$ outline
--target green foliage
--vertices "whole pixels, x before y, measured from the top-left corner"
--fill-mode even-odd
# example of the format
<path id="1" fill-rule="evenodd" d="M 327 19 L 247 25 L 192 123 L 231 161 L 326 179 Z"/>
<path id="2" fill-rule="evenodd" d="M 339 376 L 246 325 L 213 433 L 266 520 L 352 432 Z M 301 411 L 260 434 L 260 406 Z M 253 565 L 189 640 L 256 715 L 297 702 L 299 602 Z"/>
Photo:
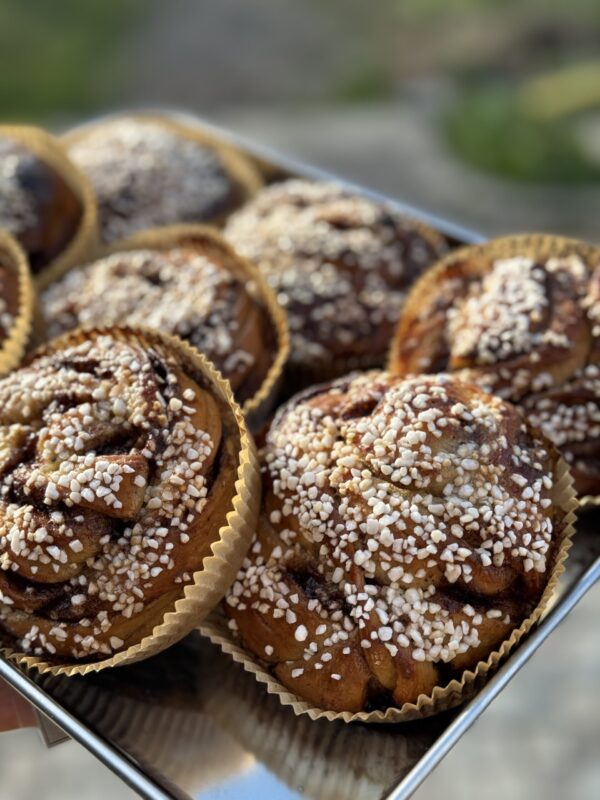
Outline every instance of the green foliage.
<path id="1" fill-rule="evenodd" d="M 58 113 L 80 113 L 93 110 L 112 97 L 120 74 L 118 48 L 144 5 L 143 0 L 3 0 L 0 4 L 0 115 L 5 119 L 37 119 Z"/>
<path id="2" fill-rule="evenodd" d="M 390 97 L 393 87 L 392 75 L 383 66 L 374 64 L 365 64 L 360 68 L 355 69 L 335 90 L 335 101 L 346 103 L 359 103 L 372 102 Z"/>
<path id="3" fill-rule="evenodd" d="M 518 180 L 564 183 L 582 183 L 600 180 L 600 168 L 586 157 L 573 132 L 570 118 L 546 119 L 533 116 L 519 101 L 519 95 L 505 86 L 483 85 L 466 91 L 446 117 L 444 127 L 450 145 L 466 161 L 482 169 Z"/>

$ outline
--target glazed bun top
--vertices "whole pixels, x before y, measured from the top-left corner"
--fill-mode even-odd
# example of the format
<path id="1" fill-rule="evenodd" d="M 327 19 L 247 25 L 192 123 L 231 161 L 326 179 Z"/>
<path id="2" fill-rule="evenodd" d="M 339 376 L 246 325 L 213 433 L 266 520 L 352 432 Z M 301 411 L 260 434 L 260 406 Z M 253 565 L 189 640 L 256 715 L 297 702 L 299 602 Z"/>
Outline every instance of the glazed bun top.
<path id="1" fill-rule="evenodd" d="M 423 270 L 443 252 L 445 246 L 441 237 L 433 231 L 376 202 L 335 185 L 294 179 L 263 189 L 252 201 L 229 220 L 225 233 L 238 250 L 257 264 L 277 293 L 288 314 L 292 338 L 291 366 L 308 368 L 320 377 L 343 374 L 349 367 L 381 365 L 407 289 Z"/>
<path id="2" fill-rule="evenodd" d="M 258 182 L 253 169 L 241 156 L 202 138 L 196 131 L 165 120 L 136 117 L 119 117 L 70 134 L 65 139 L 70 157 L 90 179 L 97 198 L 102 241 L 109 243 L 128 237 L 137 231 L 161 225 L 190 222 L 219 222 L 228 213 L 242 204 Z"/>
<path id="3" fill-rule="evenodd" d="M 396 704 L 416 700 L 419 692 L 429 693 L 448 672 L 470 667 L 489 654 L 530 612 L 538 601 L 552 569 L 559 527 L 553 503 L 557 458 L 554 448 L 532 431 L 513 406 L 446 375 L 402 379 L 377 372 L 346 378 L 295 397 L 277 416 L 267 436 L 263 454 L 265 493 L 260 531 L 225 605 L 244 642 L 262 658 L 275 664 L 276 675 L 292 690 L 322 707 L 356 711 L 386 692 Z"/>
<path id="4" fill-rule="evenodd" d="M 392 349 L 390 368 L 399 374 L 453 370 L 462 378 L 524 406 L 531 423 L 541 428 L 572 464 L 579 490 L 600 491 L 599 446 L 588 443 L 600 441 L 600 414 L 596 400 L 600 393 L 600 251 L 581 243 L 547 237 L 513 237 L 457 252 L 440 263 L 416 285 L 405 306 Z"/>

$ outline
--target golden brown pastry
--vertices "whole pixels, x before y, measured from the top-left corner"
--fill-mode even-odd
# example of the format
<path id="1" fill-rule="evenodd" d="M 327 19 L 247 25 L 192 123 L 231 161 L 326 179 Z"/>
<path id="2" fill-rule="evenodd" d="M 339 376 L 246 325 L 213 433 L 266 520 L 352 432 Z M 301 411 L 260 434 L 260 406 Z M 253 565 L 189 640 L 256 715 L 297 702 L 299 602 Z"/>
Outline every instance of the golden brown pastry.
<path id="1" fill-rule="evenodd" d="M 389 368 L 400 376 L 415 372 L 457 371 L 459 376 L 520 405 L 531 424 L 541 429 L 559 448 L 570 465 L 579 494 L 600 494 L 600 249 L 576 241 L 544 236 L 524 236 L 502 239 L 456 252 L 441 262 L 418 282 L 408 299 L 393 342 Z"/>
<path id="2" fill-rule="evenodd" d="M 562 514 L 552 503 L 558 456 L 552 447 L 529 427 L 512 405 L 448 376 L 419 376 L 401 380 L 381 371 L 350 376 L 295 396 L 275 417 L 262 454 L 264 477 L 263 511 L 254 543 L 224 606 L 245 646 L 267 664 L 285 687 L 317 708 L 356 711 L 411 703 L 487 657 L 533 611 L 553 570 Z"/>
<path id="3" fill-rule="evenodd" d="M 0 126 L 0 228 L 12 234 L 26 251 L 32 272 L 38 274 L 65 252 L 75 239 L 82 224 L 85 208 L 80 194 L 73 186 L 75 168 L 70 165 L 54 140 L 49 135 L 35 129 L 6 127 Z"/>
<path id="4" fill-rule="evenodd" d="M 265 188 L 244 208 L 231 217 L 226 228 L 226 235 L 238 250 L 257 264 L 277 294 L 288 315 L 292 344 L 290 357 L 291 383 L 301 385 L 341 375 L 352 368 L 381 365 L 407 290 L 424 269 L 445 251 L 444 239 L 433 230 L 373 201 L 338 186 L 295 179 Z"/>
<path id="5" fill-rule="evenodd" d="M 260 178 L 252 165 L 244 156 L 208 134 L 166 118 L 130 115 L 118 117 L 74 131 L 63 138 L 70 156 L 90 179 L 97 198 L 101 236 L 105 244 L 128 237 L 139 230 L 176 223 L 208 222 L 217 223 L 242 204 L 260 186 Z"/>
<path id="6" fill-rule="evenodd" d="M 47 289 L 42 298 L 50 338 L 80 325 L 119 324 L 146 325 L 183 338 L 207 356 L 230 382 L 239 403 L 251 399 L 263 384 L 277 357 L 282 344 L 271 313 L 277 302 L 268 287 L 253 267 L 237 255 L 216 232 L 196 226 L 175 226 L 140 235 L 116 246 L 111 254 L 71 271 L 64 278 Z"/>
<path id="7" fill-rule="evenodd" d="M 208 376 L 184 360 L 175 343 L 150 332 L 113 328 L 84 333 L 73 332 L 38 352 L 30 363 L 0 382 L 0 628 L 18 650 L 64 662 L 109 656 L 141 641 L 174 605 L 212 547 L 232 506 L 240 453 L 240 431 L 232 410 L 215 390 Z"/>

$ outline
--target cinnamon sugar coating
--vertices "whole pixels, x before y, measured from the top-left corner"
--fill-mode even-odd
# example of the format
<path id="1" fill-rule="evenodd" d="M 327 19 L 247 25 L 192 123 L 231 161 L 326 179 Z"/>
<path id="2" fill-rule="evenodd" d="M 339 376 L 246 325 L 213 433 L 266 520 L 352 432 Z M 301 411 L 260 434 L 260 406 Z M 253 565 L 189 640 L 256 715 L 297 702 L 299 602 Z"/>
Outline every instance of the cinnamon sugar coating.
<path id="1" fill-rule="evenodd" d="M 267 187 L 227 222 L 226 234 L 235 247 L 261 269 L 287 312 L 292 340 L 291 365 L 299 376 L 303 370 L 318 379 L 340 375 L 352 367 L 381 365 L 393 328 L 399 316 L 407 289 L 426 267 L 445 251 L 445 242 L 435 232 L 369 199 L 353 193 L 339 186 L 294 179 Z"/>
<path id="2" fill-rule="evenodd" d="M 18 142 L 0 132 L 0 229 L 6 230 L 17 239 L 27 254 L 32 272 L 38 273 L 66 249 L 73 239 L 80 225 L 83 214 L 82 202 L 60 174 L 47 163 Z"/>
<path id="3" fill-rule="evenodd" d="M 240 402 L 252 397 L 261 385 L 274 359 L 275 333 L 268 312 L 255 296 L 251 281 L 244 282 L 232 271 L 230 262 L 233 256 L 209 241 L 203 245 L 183 244 L 162 249 L 145 247 L 117 252 L 70 272 L 60 281 L 50 286 L 43 295 L 44 311 L 48 321 L 48 335 L 52 337 L 80 325 L 117 324 L 124 322 L 149 326 L 184 338 L 205 355 L 229 381 Z"/>
<path id="4" fill-rule="evenodd" d="M 215 148 L 186 137 L 167 125 L 154 120 L 125 117 L 107 121 L 79 134 L 73 142 L 67 145 L 70 157 L 88 177 L 96 194 L 102 240 L 108 243 L 127 237 L 140 230 L 173 223 L 217 221 L 244 202 L 246 192 L 229 170 L 221 155 Z"/>
<path id="5" fill-rule="evenodd" d="M 456 371 L 458 377 L 519 404 L 530 421 L 558 446 L 571 468 L 579 494 L 600 494 L 600 280 L 600 253 L 578 243 L 565 243 L 556 255 L 541 252 L 538 256 L 530 245 L 508 256 L 495 255 L 496 244 L 474 248 L 445 261 L 415 286 L 396 332 L 390 369 L 402 375 L 418 372 Z"/>
<path id="6" fill-rule="evenodd" d="M 244 644 L 271 667 L 279 680 L 292 691 L 318 708 L 355 711 L 413 701 L 486 658 L 536 606 L 553 566 L 559 533 L 552 498 L 557 460 L 556 452 L 533 432 L 511 405 L 447 376 L 421 376 L 402 380 L 380 371 L 345 378 L 296 396 L 280 411 L 269 431 L 263 452 L 264 494 L 262 518 L 251 550 L 223 605 Z"/>
<path id="7" fill-rule="evenodd" d="M 232 425 L 204 378 L 191 373 L 165 345 L 149 345 L 143 338 L 126 330 L 114 329 L 67 341 L 60 349 L 51 349 L 0 382 L 0 627 L 22 652 L 64 660 L 78 660 L 110 655 L 140 641 L 170 610 L 217 537 L 234 493 L 237 442 Z"/>

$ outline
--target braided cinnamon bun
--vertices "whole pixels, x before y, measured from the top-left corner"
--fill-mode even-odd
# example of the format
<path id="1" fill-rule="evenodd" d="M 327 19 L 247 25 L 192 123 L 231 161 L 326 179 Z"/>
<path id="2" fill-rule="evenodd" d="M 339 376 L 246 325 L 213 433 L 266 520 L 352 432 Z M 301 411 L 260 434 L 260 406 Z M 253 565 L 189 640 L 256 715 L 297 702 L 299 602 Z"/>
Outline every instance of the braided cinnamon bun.
<path id="1" fill-rule="evenodd" d="M 172 610 L 213 546 L 232 506 L 240 458 L 240 429 L 236 416 L 212 383 L 212 371 L 201 372 L 170 340 L 155 333 L 119 328 L 70 333 L 38 352 L 30 363 L 0 382 L 0 628 L 18 650 L 63 662 L 100 659 L 139 643 Z M 192 618 L 182 636 L 195 625 Z"/>
<path id="2" fill-rule="evenodd" d="M 81 183 L 84 179 L 66 157 L 54 139 L 43 131 L 28 127 L 0 126 L 0 227 L 14 236 L 26 252 L 32 273 L 38 275 L 73 246 L 84 222 L 90 227 L 95 223 L 95 211 L 87 207 L 88 198 L 83 197 Z"/>
<path id="3" fill-rule="evenodd" d="M 389 369 L 401 375 L 419 372 L 456 371 L 461 380 L 472 382 L 520 405 L 532 425 L 540 428 L 558 447 L 570 465 L 579 494 L 600 494 L 600 250 L 584 243 L 555 237 L 521 237 L 499 240 L 458 251 L 442 261 L 416 284 L 408 299 L 393 342 Z"/>
<path id="4" fill-rule="evenodd" d="M 91 181 L 98 203 L 101 238 L 106 244 L 128 237 L 140 230 L 168 224 L 203 222 L 220 223 L 229 213 L 243 204 L 260 186 L 261 181 L 252 164 L 240 153 L 207 133 L 166 118 L 130 114 L 70 132 L 63 140 L 70 156 Z"/>
<path id="5" fill-rule="evenodd" d="M 47 289 L 42 298 L 50 337 L 81 325 L 118 324 L 147 325 L 185 339 L 205 355 L 229 381 L 240 404 L 253 399 L 268 378 L 281 371 L 287 349 L 287 331 L 275 297 L 256 269 L 238 255 L 215 231 L 197 226 L 173 226 L 143 233 L 117 245 L 109 255 L 69 272 L 64 278 Z"/>
<path id="6" fill-rule="evenodd" d="M 248 204 L 229 219 L 225 233 L 238 250 L 259 266 L 287 312 L 292 344 L 290 359 L 292 382 L 303 385 L 341 375 L 353 368 L 381 365 L 407 290 L 424 269 L 446 250 L 441 236 L 423 224 L 415 222 L 380 204 L 333 184 L 322 184 L 294 179 L 265 188 Z"/>
<path id="7" fill-rule="evenodd" d="M 553 570 L 563 514 L 552 505 L 558 456 L 551 446 L 533 431 L 510 404 L 447 376 L 420 376 L 401 380 L 381 371 L 346 377 L 296 396 L 279 412 L 268 434 L 262 456 L 264 476 L 263 509 L 255 541 L 225 601 L 225 609 L 244 644 L 271 668 L 284 687 L 323 710 L 352 711 L 412 702 L 489 656 L 534 609 Z"/>

